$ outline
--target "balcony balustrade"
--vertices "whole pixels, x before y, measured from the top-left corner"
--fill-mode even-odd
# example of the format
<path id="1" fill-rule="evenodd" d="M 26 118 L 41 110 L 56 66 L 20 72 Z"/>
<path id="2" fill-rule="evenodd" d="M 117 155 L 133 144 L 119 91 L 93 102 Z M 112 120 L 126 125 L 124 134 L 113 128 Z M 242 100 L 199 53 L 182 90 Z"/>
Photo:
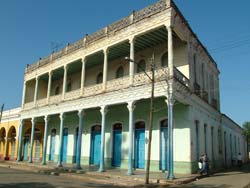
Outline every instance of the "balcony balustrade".
<path id="1" fill-rule="evenodd" d="M 45 105 L 47 101 L 47 98 L 45 98 L 37 100 L 36 106 L 40 107 L 41 106 Z"/>
<path id="2" fill-rule="evenodd" d="M 106 87 L 104 91 L 103 84 L 101 84 L 103 83 L 85 87 L 84 86 L 83 95 L 81 95 L 81 89 L 74 90 L 69 92 L 66 92 L 65 95 L 64 99 L 62 99 L 62 94 L 51 96 L 49 99 L 49 104 L 54 104 L 62 102 L 62 100 L 65 101 L 75 99 L 82 97 L 94 96 L 95 95 L 100 94 L 104 92 L 110 92 L 128 88 L 131 86 L 130 81 L 130 76 L 125 76 L 123 77 L 107 81 Z M 138 73 L 134 75 L 133 84 L 133 86 L 138 86 L 147 84 L 151 84 L 151 80 L 147 77 L 151 77 L 151 71 L 147 71 L 148 76 L 147 75 L 143 72 Z M 158 82 L 163 81 L 169 79 L 168 72 L 168 67 L 165 67 L 155 70 L 155 82 Z M 189 87 L 189 79 L 184 76 L 176 67 L 174 70 L 174 77 L 176 81 L 187 87 Z M 45 98 L 37 101 L 37 103 L 36 107 L 41 107 L 39 106 L 47 105 L 47 98 Z M 25 109 L 29 109 L 35 107 L 33 102 L 28 102 L 30 103 L 25 103 L 24 108 Z"/>
<path id="3" fill-rule="evenodd" d="M 49 99 L 49 103 L 52 104 L 59 103 L 61 101 L 62 97 L 62 96 L 60 93 L 59 95 L 55 95 L 50 97 Z"/>
<path id="4" fill-rule="evenodd" d="M 96 95 L 102 93 L 103 89 L 102 87 L 104 86 L 101 84 L 97 84 L 95 85 L 89 86 L 84 88 L 84 97 L 90 96 L 92 95 Z"/>
<path id="5" fill-rule="evenodd" d="M 71 91 L 65 93 L 65 100 L 78 98 L 80 96 L 81 90 L 79 89 Z"/>

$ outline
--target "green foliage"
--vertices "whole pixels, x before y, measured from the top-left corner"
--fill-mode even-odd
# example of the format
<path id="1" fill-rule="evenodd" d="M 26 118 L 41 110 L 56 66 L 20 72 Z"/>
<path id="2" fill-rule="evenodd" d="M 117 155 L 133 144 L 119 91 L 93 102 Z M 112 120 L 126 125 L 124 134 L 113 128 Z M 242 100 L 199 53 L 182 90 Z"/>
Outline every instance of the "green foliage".
<path id="1" fill-rule="evenodd" d="M 247 139 L 250 138 L 250 122 L 248 121 L 249 122 L 244 122 L 243 125 L 243 134 Z"/>

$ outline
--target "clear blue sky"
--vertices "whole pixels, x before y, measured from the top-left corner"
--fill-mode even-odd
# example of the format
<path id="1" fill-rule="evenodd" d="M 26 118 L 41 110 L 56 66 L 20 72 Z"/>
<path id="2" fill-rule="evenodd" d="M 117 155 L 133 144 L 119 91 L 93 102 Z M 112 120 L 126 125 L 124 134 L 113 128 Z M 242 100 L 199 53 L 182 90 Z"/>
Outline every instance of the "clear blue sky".
<path id="1" fill-rule="evenodd" d="M 73 42 L 81 38 L 87 33 L 91 33 L 121 18 L 130 14 L 133 10 L 137 10 L 157 1 L 154 0 L 115 0 L 99 1 L 77 0 L 72 1 L 60 0 L 42 0 L 38 1 L 28 0 L 2 0 L 0 3 L 0 97 L 0 104 L 4 102 L 7 109 L 20 106 L 22 92 L 24 71 L 26 64 L 30 64 L 42 57 L 46 56 L 51 53 L 54 44 L 61 44 L 65 45 L 69 42 Z M 229 116 L 238 123 L 241 124 L 245 121 L 250 119 L 249 111 L 250 107 L 250 34 L 250 1 L 244 0 L 240 0 L 236 2 L 230 2 L 226 0 L 212 0 L 208 1 L 194 0 L 174 0 L 201 41 L 208 49 L 212 56 L 216 61 L 221 72 L 220 76 L 221 102 L 221 111 Z"/>

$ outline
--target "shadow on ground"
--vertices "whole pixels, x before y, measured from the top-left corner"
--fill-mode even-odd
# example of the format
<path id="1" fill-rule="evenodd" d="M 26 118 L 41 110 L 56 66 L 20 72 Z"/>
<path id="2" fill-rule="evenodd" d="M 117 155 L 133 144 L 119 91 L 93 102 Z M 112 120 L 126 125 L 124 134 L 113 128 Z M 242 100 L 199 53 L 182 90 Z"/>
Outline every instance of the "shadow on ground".
<path id="1" fill-rule="evenodd" d="M 10 183 L 6 184 L 0 184 L 0 188 L 26 188 L 30 187 L 35 188 L 54 188 L 56 187 L 52 185 L 47 183 Z"/>

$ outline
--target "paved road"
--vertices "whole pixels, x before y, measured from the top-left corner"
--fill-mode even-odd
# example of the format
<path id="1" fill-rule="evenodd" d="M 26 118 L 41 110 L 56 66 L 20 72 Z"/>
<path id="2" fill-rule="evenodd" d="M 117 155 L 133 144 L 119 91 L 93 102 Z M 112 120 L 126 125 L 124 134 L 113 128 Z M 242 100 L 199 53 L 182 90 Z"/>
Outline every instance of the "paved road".
<path id="1" fill-rule="evenodd" d="M 194 182 L 190 183 L 186 185 L 174 186 L 171 188 L 244 188 L 248 183 L 250 188 L 250 165 L 239 168 L 232 170 L 214 174 L 209 177 L 203 178 Z"/>
<path id="2" fill-rule="evenodd" d="M 96 184 L 90 181 L 83 182 L 83 180 L 74 179 L 67 177 L 54 176 L 50 175 L 45 175 L 27 171 L 22 171 L 8 168 L 0 167 L 0 188 L 75 188 L 82 187 L 80 188 L 94 187 L 113 187 L 112 185 L 108 185 Z"/>

